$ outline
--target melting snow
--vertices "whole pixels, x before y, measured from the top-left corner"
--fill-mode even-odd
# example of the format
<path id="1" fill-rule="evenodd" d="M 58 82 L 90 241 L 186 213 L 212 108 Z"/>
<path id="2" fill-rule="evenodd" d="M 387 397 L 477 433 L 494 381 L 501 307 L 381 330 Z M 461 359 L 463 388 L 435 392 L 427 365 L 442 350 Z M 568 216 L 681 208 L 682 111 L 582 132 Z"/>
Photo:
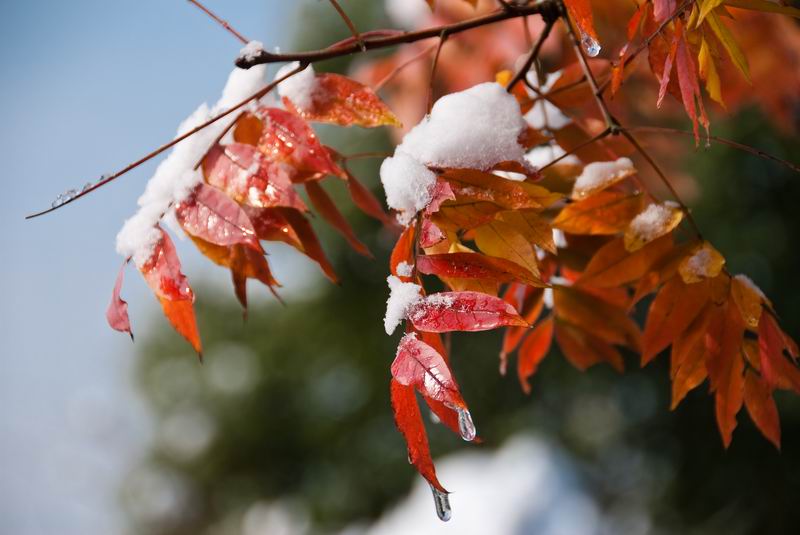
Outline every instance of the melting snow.
<path id="1" fill-rule="evenodd" d="M 196 185 L 203 181 L 202 171 L 193 169 L 218 137 L 232 122 L 236 114 L 231 114 L 175 145 L 168 157 L 161 162 L 138 201 L 139 209 L 136 214 L 127 220 L 117 236 L 116 251 L 124 257 L 132 257 L 138 267 L 142 267 L 152 253 L 160 235 L 155 226 L 170 209 L 172 205 L 185 199 Z M 211 108 L 205 103 L 198 107 L 178 128 L 178 136 L 205 122 L 251 95 L 263 86 L 266 70 L 265 66 L 257 66 L 248 70 L 236 69 L 231 73 L 219 101 Z"/>
<path id="2" fill-rule="evenodd" d="M 490 82 L 477 85 L 464 91 L 447 95 L 438 100 L 428 115 L 406 135 L 401 144 L 397 146 L 394 157 L 386 159 L 381 168 L 381 179 L 386 191 L 389 206 L 402 212 L 399 218 L 404 224 L 408 224 L 416 211 L 424 208 L 431 199 L 431 191 L 435 184 L 435 176 L 427 167 L 471 168 L 485 170 L 502 161 L 522 161 L 525 152 L 518 142 L 518 137 L 525 126 L 517 101 L 497 83 Z"/>
<path id="3" fill-rule="evenodd" d="M 298 108 L 305 109 L 311 109 L 313 102 L 313 97 L 316 86 L 315 71 L 310 64 L 307 68 L 297 73 L 279 84 L 277 89 L 280 96 L 285 97 L 292 101 Z M 277 72 L 275 78 L 278 79 L 300 66 L 299 62 L 295 62 L 282 66 Z"/>
<path id="4" fill-rule="evenodd" d="M 669 227 L 674 217 L 675 210 L 679 205 L 671 201 L 667 201 L 662 204 L 651 204 L 631 221 L 629 229 L 636 236 L 646 243 L 662 235 L 665 228 Z"/>
<path id="5" fill-rule="evenodd" d="M 405 319 L 410 308 L 422 300 L 421 292 L 421 288 L 418 284 L 402 282 L 398 277 L 391 275 L 386 279 L 390 289 L 390 296 L 387 301 L 387 307 L 384 322 L 385 329 L 387 334 L 391 335 L 399 324 Z"/>
<path id="6" fill-rule="evenodd" d="M 629 158 L 623 157 L 615 161 L 599 162 L 593 162 L 586 165 L 574 185 L 572 196 L 577 199 L 584 198 L 613 184 L 635 173 L 635 170 L 632 162 Z"/>

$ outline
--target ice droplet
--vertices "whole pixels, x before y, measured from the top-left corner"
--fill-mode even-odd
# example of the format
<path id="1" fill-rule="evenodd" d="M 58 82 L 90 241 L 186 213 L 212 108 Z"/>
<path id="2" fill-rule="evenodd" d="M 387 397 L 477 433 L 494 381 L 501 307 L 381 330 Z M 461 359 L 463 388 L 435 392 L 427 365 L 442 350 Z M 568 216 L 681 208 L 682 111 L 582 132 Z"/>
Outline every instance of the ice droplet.
<path id="1" fill-rule="evenodd" d="M 448 494 L 437 489 L 432 485 L 430 485 L 434 500 L 435 507 L 437 515 L 441 521 L 447 522 L 451 519 L 452 513 Z"/>
<path id="2" fill-rule="evenodd" d="M 706 137 L 705 142 L 705 148 L 707 149 L 711 148 L 711 141 L 710 137 Z"/>
<path id="3" fill-rule="evenodd" d="M 598 56 L 602 48 L 598 41 L 591 36 L 586 33 L 582 32 L 581 37 L 581 43 L 585 51 L 589 57 L 594 57 Z"/>
<path id="4" fill-rule="evenodd" d="M 83 187 L 81 191 L 84 192 L 90 189 L 93 185 L 91 182 L 86 182 Z"/>
<path id="5" fill-rule="evenodd" d="M 466 441 L 473 441 L 476 436 L 476 429 L 469 411 L 463 408 L 458 408 L 458 419 L 460 435 Z"/>

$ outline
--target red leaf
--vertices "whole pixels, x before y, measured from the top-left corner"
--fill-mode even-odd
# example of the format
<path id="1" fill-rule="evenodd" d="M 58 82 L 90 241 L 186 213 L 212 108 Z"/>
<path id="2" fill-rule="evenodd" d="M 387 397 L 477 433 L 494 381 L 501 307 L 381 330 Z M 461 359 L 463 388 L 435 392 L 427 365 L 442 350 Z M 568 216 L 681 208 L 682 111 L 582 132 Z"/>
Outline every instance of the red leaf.
<path id="1" fill-rule="evenodd" d="M 305 183 L 305 188 L 313 205 L 323 218 L 331 224 L 348 242 L 355 251 L 364 256 L 374 258 L 367 246 L 360 241 L 355 234 L 352 228 L 338 209 L 333 201 L 319 183 L 315 181 Z"/>
<path id="2" fill-rule="evenodd" d="M 409 333 L 402 338 L 398 347 L 396 356 L 391 366 L 391 374 L 400 384 L 413 386 L 424 396 L 441 402 L 453 408 L 465 408 L 466 404 L 461 396 L 457 385 L 443 356 L 432 347 L 419 339 L 415 333 Z"/>
<path id="3" fill-rule="evenodd" d="M 432 460 L 427 436 L 413 387 L 403 385 L 393 378 L 390 384 L 391 402 L 396 426 L 403 436 L 406 442 L 410 462 L 427 481 L 438 490 L 446 492 L 436 477 L 435 467 Z"/>
<path id="4" fill-rule="evenodd" d="M 372 89 L 360 83 L 341 75 L 332 73 L 319 73 L 314 76 L 314 86 L 312 91 L 309 105 L 305 107 L 300 106 L 285 96 L 282 100 L 288 110 L 308 120 L 336 124 L 342 126 L 358 125 L 364 127 L 375 127 L 384 125 L 401 126 L 400 122 L 397 118 L 381 100 Z"/>
<path id="5" fill-rule="evenodd" d="M 597 40 L 597 35 L 594 27 L 592 9 L 590 0 L 565 0 L 566 7 L 571 17 L 575 22 L 581 32 Z"/>
<path id="6" fill-rule="evenodd" d="M 290 224 L 296 233 L 302 245 L 303 252 L 310 258 L 318 263 L 326 276 L 333 282 L 338 284 L 339 280 L 332 266 L 327 258 L 313 229 L 307 219 L 299 212 L 293 209 L 281 208 L 280 212 Z"/>
<path id="7" fill-rule="evenodd" d="M 488 330 L 503 326 L 528 326 L 527 322 L 523 320 L 512 306 L 499 298 L 474 291 L 444 292 L 433 294 L 422 299 L 409 310 L 408 316 L 415 328 L 422 331 L 437 332 L 463 331 L 471 332 Z"/>
<path id="8" fill-rule="evenodd" d="M 154 292 L 162 306 L 163 312 L 172 325 L 193 347 L 198 354 L 202 355 L 202 348 L 193 308 L 194 294 L 181 270 L 181 266 L 171 239 L 160 227 L 156 227 L 161 235 L 150 257 L 140 269 L 147 283 Z"/>
<path id="9" fill-rule="evenodd" d="M 419 242 L 420 247 L 425 248 L 432 247 L 446 239 L 446 236 L 439 227 L 428 218 L 423 216 Z"/>
<path id="10" fill-rule="evenodd" d="M 307 209 L 299 194 L 295 191 L 291 175 L 293 169 L 286 163 L 269 161 L 254 146 L 241 143 L 232 143 L 225 146 L 216 145 L 210 149 L 203 160 L 204 177 L 207 183 L 223 191 L 238 203 L 259 208 L 281 206 L 293 208 L 305 212 Z"/>
<path id="11" fill-rule="evenodd" d="M 374 218 L 383 223 L 386 227 L 395 228 L 398 226 L 397 222 L 390 217 L 385 211 L 380 201 L 374 196 L 372 192 L 358 181 L 352 174 L 348 173 L 348 189 L 352 199 L 356 206 L 366 214 Z"/>
<path id="12" fill-rule="evenodd" d="M 252 223 L 247 215 L 238 204 L 218 189 L 201 183 L 197 186 L 189 197 L 176 205 L 175 210 L 176 217 L 182 228 L 189 234 L 216 245 L 227 246 L 238 244 L 245 245 L 260 253 L 262 250 Z"/>
<path id="13" fill-rule="evenodd" d="M 539 364 L 547 354 L 551 345 L 554 329 L 554 321 L 551 315 L 537 325 L 536 327 L 525 340 L 520 348 L 518 358 L 518 375 L 522 389 L 526 394 L 530 394 L 531 388 L 528 380 L 536 371 Z"/>
<path id="14" fill-rule="evenodd" d="M 459 253 L 437 254 L 420 256 L 417 260 L 417 268 L 421 273 L 453 278 L 488 279 L 502 283 L 517 281 L 526 283 L 530 285 L 543 286 L 542 281 L 519 264 L 503 258 L 492 257 L 477 253 Z"/>
<path id="15" fill-rule="evenodd" d="M 112 298 L 106 312 L 106 318 L 111 328 L 121 332 L 127 332 L 133 341 L 133 335 L 128 314 L 128 306 L 127 302 L 121 299 L 120 294 L 124 276 L 124 271 L 128 262 L 127 258 L 123 263 L 117 276 L 112 294 Z"/>
<path id="16" fill-rule="evenodd" d="M 782 331 L 771 313 L 765 310 L 761 315 L 758 334 L 761 373 L 763 378 L 771 388 L 792 389 L 800 394 L 800 372 L 793 362 L 787 359 L 783 353 L 785 348 L 792 356 L 796 355 L 794 345 Z"/>
<path id="17" fill-rule="evenodd" d="M 296 248 L 302 252 L 303 248 L 301 241 L 294 229 L 283 214 L 280 208 L 255 208 L 244 205 L 242 207 L 250 219 L 256 232 L 257 237 L 261 240 L 270 241 L 280 241 L 288 244 Z"/>
<path id="18" fill-rule="evenodd" d="M 294 177 L 294 181 L 302 181 L 320 178 L 325 175 L 332 175 L 346 179 L 346 173 L 336 165 L 311 128 L 303 119 L 287 111 L 276 108 L 263 107 L 258 110 L 257 115 L 263 125 L 260 137 L 258 141 L 258 148 L 269 160 L 285 162 L 292 166 L 299 174 Z"/>

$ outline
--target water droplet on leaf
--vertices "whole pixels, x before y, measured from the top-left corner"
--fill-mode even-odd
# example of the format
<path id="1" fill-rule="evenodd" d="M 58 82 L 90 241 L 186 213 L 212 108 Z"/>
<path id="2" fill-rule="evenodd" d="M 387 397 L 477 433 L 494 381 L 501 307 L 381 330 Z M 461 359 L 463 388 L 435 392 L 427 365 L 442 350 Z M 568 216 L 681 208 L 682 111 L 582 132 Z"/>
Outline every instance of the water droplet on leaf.
<path id="1" fill-rule="evenodd" d="M 590 57 L 594 57 L 598 56 L 602 48 L 598 41 L 591 36 L 585 33 L 582 33 L 581 43 L 586 53 Z"/>
<path id="2" fill-rule="evenodd" d="M 476 435 L 476 429 L 469 411 L 463 408 L 458 408 L 458 419 L 460 435 L 466 441 L 471 441 L 475 439 Z"/>
<path id="3" fill-rule="evenodd" d="M 450 506 L 448 494 L 437 489 L 431 484 L 431 488 L 433 496 L 436 512 L 439 519 L 445 522 L 450 520 L 452 515 L 452 511 Z"/>

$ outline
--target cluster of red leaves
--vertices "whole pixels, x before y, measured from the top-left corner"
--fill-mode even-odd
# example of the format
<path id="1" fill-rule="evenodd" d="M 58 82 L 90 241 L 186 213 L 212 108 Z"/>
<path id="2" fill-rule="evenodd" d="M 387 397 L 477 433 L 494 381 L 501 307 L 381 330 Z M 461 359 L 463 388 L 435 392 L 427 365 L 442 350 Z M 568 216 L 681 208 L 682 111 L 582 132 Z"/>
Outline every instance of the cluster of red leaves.
<path id="1" fill-rule="evenodd" d="M 278 241 L 287 243 L 317 263 L 330 281 L 338 280 L 306 215 L 310 211 L 297 188 L 302 185 L 315 211 L 339 232 L 358 253 L 371 256 L 321 184 L 326 176 L 345 180 L 354 203 L 366 213 L 388 224 L 389 220 L 378 200 L 336 161 L 341 159 L 333 150 L 323 145 L 307 121 L 368 127 L 399 124 L 398 120 L 372 90 L 357 82 L 336 74 L 320 74 L 315 77 L 314 99 L 303 107 L 284 97 L 285 109 L 257 106 L 239 116 L 232 125 L 232 143 L 218 142 L 208 150 L 200 163 L 204 179 L 187 198 L 173 206 L 177 221 L 201 253 L 217 264 L 230 270 L 236 296 L 247 312 L 247 279 L 256 279 L 265 285 L 277 296 L 275 289 L 279 284 L 272 275 L 261 241 Z M 202 349 L 193 307 L 194 298 L 170 237 L 158 226 L 160 238 L 152 253 L 140 270 L 161 304 L 165 315 L 176 330 L 201 354 Z M 107 314 L 108 323 L 116 330 L 132 333 L 126 303 L 120 297 L 124 264 L 117 280 Z"/>

